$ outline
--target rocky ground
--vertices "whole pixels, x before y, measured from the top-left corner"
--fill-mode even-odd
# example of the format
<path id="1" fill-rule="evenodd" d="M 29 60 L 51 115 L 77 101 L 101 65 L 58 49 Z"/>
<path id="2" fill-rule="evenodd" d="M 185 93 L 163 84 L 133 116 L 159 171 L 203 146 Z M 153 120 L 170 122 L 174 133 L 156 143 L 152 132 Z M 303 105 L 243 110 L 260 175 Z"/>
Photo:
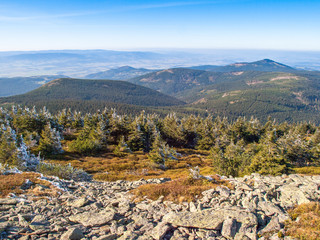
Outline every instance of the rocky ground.
<path id="1" fill-rule="evenodd" d="M 262 176 L 255 174 L 242 178 L 231 178 L 227 179 L 235 186 L 234 191 L 224 187 L 219 187 L 205 191 L 202 197 L 195 202 L 178 204 L 164 200 L 160 197 L 156 202 L 146 199 L 137 203 L 129 191 L 143 184 L 152 183 L 162 183 L 171 179 L 163 179 L 141 180 L 133 182 L 122 181 L 112 182 L 83 182 L 63 181 L 55 178 L 47 179 L 60 188 L 62 193 L 57 197 L 50 197 L 34 198 L 30 196 L 11 196 L 10 198 L 0 199 L 0 239 L 97 239 L 101 240 L 122 239 L 237 239 L 278 239 L 283 228 L 285 221 L 290 218 L 286 210 L 294 205 L 319 200 L 320 196 L 320 176 L 304 176 L 294 175 L 274 177 Z M 23 187 L 33 187 L 31 182 L 27 184 L 31 185 Z"/>

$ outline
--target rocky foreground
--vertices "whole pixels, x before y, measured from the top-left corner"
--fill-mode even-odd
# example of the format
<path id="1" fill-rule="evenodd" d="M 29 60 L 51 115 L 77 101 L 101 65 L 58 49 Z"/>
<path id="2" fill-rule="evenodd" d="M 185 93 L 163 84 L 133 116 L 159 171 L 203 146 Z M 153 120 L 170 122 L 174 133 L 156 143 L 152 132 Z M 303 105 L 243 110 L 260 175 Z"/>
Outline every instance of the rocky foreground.
<path id="1" fill-rule="evenodd" d="M 112 182 L 82 182 L 64 181 L 57 179 L 48 179 L 61 189 L 61 194 L 57 197 L 32 198 L 32 196 L 11 196 L 11 198 L 0 199 L 0 225 L 1 239 L 97 239 L 101 240 L 122 239 L 237 239 L 278 239 L 283 231 L 284 222 L 290 218 L 286 210 L 294 205 L 320 200 L 320 176 L 304 176 L 294 175 L 274 177 L 263 176 L 254 174 L 241 178 L 229 178 L 228 180 L 235 186 L 234 191 L 222 186 L 203 192 L 203 196 L 195 202 L 177 204 L 167 201 L 160 197 L 156 202 L 146 199 L 137 203 L 129 191 L 143 184 L 165 182 L 171 179 L 163 179 L 141 180 L 133 182 L 122 181 Z M 30 188 L 33 183 L 28 183 Z"/>

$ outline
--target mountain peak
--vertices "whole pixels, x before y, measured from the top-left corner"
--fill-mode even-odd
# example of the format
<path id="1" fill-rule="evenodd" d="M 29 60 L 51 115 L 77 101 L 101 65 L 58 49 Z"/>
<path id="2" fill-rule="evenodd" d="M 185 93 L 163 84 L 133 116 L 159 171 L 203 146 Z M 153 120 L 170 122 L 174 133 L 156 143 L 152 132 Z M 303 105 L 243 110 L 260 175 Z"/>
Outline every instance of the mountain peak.
<path id="1" fill-rule="evenodd" d="M 130 66 L 122 66 L 120 67 L 113 70 L 136 70 L 136 69 Z"/>
<path id="2" fill-rule="evenodd" d="M 295 69 L 291 67 L 281 63 L 274 61 L 270 59 L 265 59 L 251 63 L 252 64 L 262 65 L 266 66 L 270 66 L 275 68 L 279 68 L 280 70 L 285 69 L 289 70 L 293 70 Z"/>
<path id="3" fill-rule="evenodd" d="M 229 72 L 236 71 L 254 71 L 275 72 L 291 72 L 295 71 L 295 69 L 291 67 L 281 63 L 279 63 L 270 59 L 264 59 L 259 61 L 251 62 L 243 62 L 231 64 L 223 67 L 218 68 L 217 71 Z"/>
<path id="4" fill-rule="evenodd" d="M 262 59 L 264 60 L 257 61 L 255 62 L 268 63 L 277 63 L 273 60 L 269 59 Z"/>

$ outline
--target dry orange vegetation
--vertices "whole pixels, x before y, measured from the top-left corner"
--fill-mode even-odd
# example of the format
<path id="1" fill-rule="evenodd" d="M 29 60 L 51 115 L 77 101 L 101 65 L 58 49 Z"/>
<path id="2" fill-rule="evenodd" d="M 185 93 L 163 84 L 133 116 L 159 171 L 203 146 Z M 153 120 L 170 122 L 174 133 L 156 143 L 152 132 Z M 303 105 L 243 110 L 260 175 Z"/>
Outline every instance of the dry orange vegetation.
<path id="1" fill-rule="evenodd" d="M 79 155 L 66 153 L 60 160 L 50 160 L 50 162 L 62 164 L 66 164 L 71 163 L 72 167 L 81 168 L 94 175 L 94 179 L 108 181 L 125 180 L 129 180 L 131 181 L 143 178 L 147 179 L 152 178 L 170 177 L 170 178 L 175 179 L 188 176 L 189 172 L 189 168 L 199 166 L 201 173 L 205 175 L 210 175 L 214 174 L 212 166 L 212 160 L 208 159 L 208 152 L 188 149 L 178 149 L 178 152 L 183 155 L 176 160 L 171 160 L 166 162 L 166 170 L 159 169 L 158 166 L 150 161 L 147 154 L 139 151 L 128 154 L 122 157 L 118 157 L 110 151 L 106 153 L 97 154 L 96 156 L 85 156 L 83 157 Z"/>
<path id="2" fill-rule="evenodd" d="M 152 200 L 157 200 L 160 196 L 164 196 L 164 200 L 168 200 L 178 202 L 189 201 L 187 202 L 193 201 L 197 198 L 202 196 L 202 192 L 216 187 L 222 185 L 232 188 L 231 184 L 228 182 L 220 179 L 216 176 L 214 176 L 215 181 L 209 181 L 205 179 L 182 178 L 160 184 L 151 184 L 143 185 L 132 191 L 137 197 L 141 199 L 144 197 L 146 197 Z"/>
<path id="3" fill-rule="evenodd" d="M 39 179 L 40 175 L 40 174 L 37 173 L 25 172 L 26 173 L 18 174 L 0 175 L 0 197 L 6 197 L 9 193 L 20 194 L 25 194 L 32 193 L 32 195 L 37 196 L 43 196 L 56 195 L 58 189 L 56 189 L 53 185 L 48 182 L 44 180 Z M 30 180 L 33 184 L 33 186 L 29 189 L 24 190 L 20 187 L 25 184 L 27 180 Z"/>
<path id="4" fill-rule="evenodd" d="M 302 204 L 295 208 L 289 211 L 292 221 L 288 221 L 286 225 L 286 235 L 294 237 L 303 240 L 315 240 L 320 239 L 320 204 L 317 202 L 313 202 L 308 204 Z"/>

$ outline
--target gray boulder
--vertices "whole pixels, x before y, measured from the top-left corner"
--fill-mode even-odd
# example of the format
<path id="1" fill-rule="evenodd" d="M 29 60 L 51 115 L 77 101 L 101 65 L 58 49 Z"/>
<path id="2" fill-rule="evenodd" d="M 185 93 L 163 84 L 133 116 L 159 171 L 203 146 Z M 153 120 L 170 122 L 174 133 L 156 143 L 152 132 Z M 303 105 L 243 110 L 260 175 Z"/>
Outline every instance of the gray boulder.
<path id="1" fill-rule="evenodd" d="M 74 215 L 69 217 L 69 220 L 73 222 L 77 222 L 82 224 L 83 226 L 88 227 L 105 225 L 106 224 L 113 220 L 115 216 L 115 213 L 112 211 L 105 211 L 97 213 L 93 212 L 86 212 Z"/>

